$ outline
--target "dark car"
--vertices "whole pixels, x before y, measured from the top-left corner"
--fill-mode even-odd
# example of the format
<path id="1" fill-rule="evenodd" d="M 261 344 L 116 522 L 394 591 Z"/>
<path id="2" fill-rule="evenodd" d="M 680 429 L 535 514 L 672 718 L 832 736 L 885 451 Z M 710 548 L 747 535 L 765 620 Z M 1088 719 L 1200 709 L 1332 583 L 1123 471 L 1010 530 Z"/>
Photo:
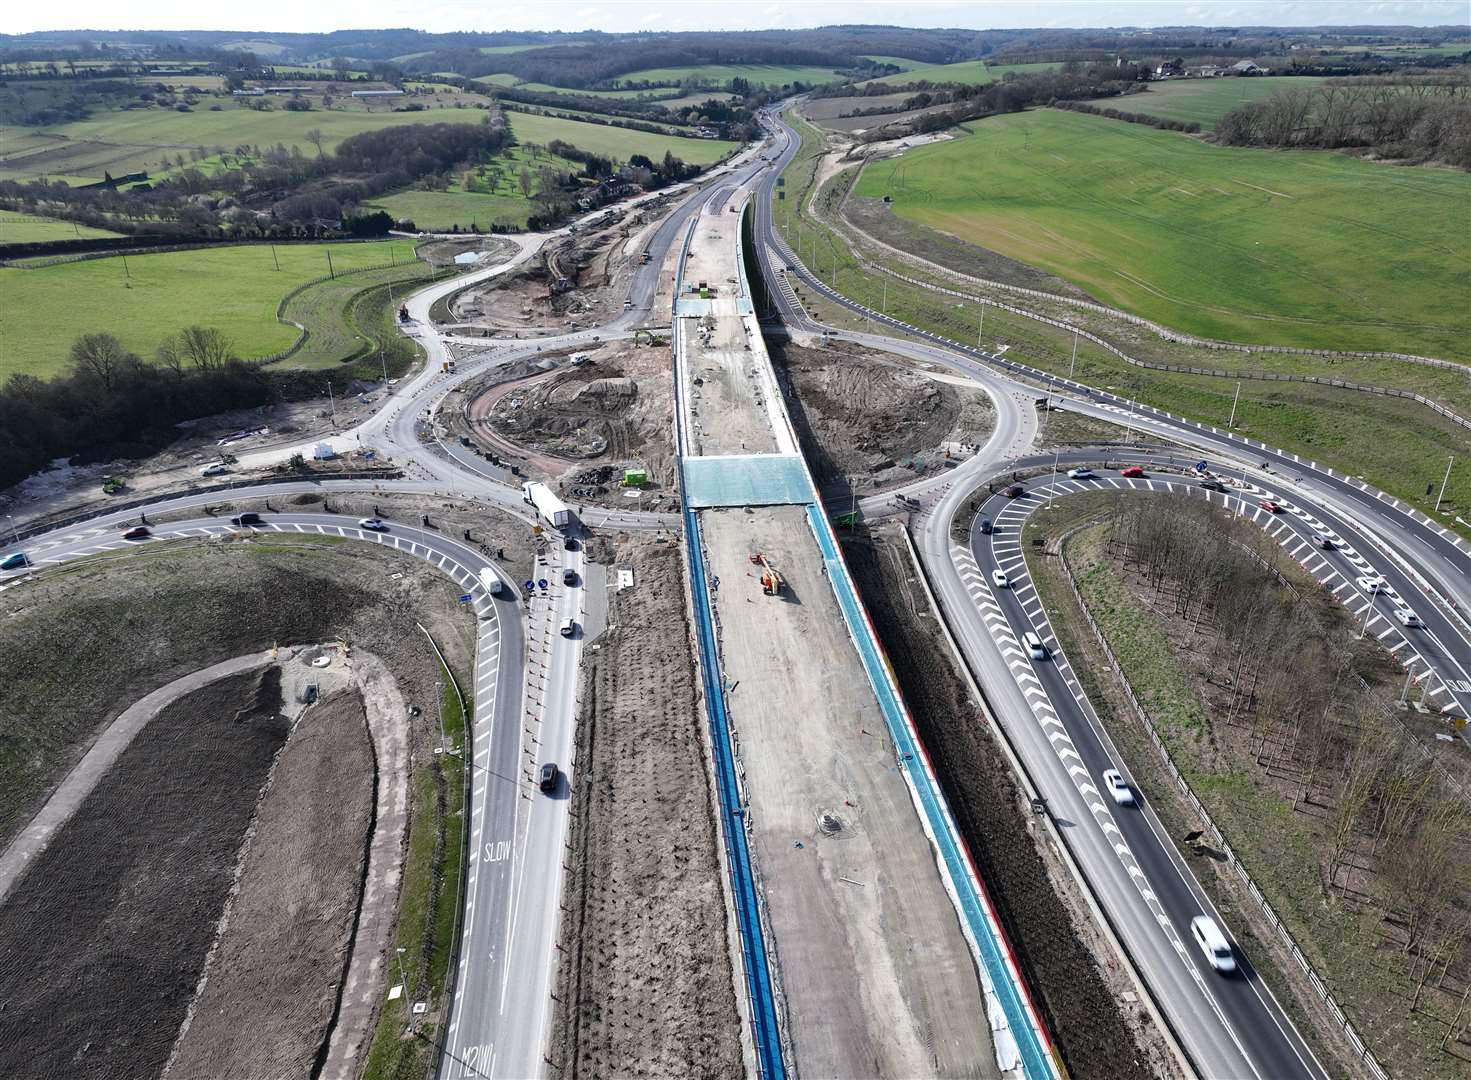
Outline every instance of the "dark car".
<path id="1" fill-rule="evenodd" d="M 127 540 L 138 540 L 148 538 L 151 534 L 151 530 L 146 526 L 140 525 L 131 528 L 122 533 L 122 539 Z"/>
<path id="2" fill-rule="evenodd" d="M 1227 490 L 1220 481 L 1213 478 L 1208 478 L 1200 481 L 1198 486 L 1208 490 L 1223 493 Z"/>
<path id="3" fill-rule="evenodd" d="M 538 778 L 538 785 L 541 791 L 549 793 L 556 792 L 561 774 L 556 764 L 548 762 L 543 764 L 540 768 Z"/>
<path id="4" fill-rule="evenodd" d="M 567 537 L 564 541 L 564 550 L 570 551 L 574 551 L 578 550 L 579 546 L 578 542 L 575 538 Z"/>
<path id="5" fill-rule="evenodd" d="M 0 561 L 0 570 L 12 570 L 25 568 L 30 565 L 28 558 L 24 552 L 16 552 Z"/>
<path id="6" fill-rule="evenodd" d="M 1012 484 L 1005 489 L 1003 493 L 1007 498 L 1016 498 L 1020 496 L 1024 493 L 1024 487 L 1020 484 Z"/>
<path id="7" fill-rule="evenodd" d="M 562 573 L 562 581 L 565 586 L 575 586 L 578 581 L 578 576 L 576 570 L 569 568 L 565 568 Z"/>
<path id="8" fill-rule="evenodd" d="M 980 530 L 982 534 L 989 535 L 993 533 L 993 525 L 990 519 L 986 518 L 982 518 L 980 521 Z"/>
<path id="9" fill-rule="evenodd" d="M 246 512 L 231 518 L 231 524 L 238 527 L 262 525 L 263 521 L 259 513 L 253 512 Z"/>

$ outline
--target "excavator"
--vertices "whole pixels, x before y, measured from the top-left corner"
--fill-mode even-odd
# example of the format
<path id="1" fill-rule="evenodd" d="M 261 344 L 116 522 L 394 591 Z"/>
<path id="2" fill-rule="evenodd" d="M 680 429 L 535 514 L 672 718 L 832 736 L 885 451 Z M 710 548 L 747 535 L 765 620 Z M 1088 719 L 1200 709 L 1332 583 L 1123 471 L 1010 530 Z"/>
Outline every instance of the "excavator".
<path id="1" fill-rule="evenodd" d="M 779 572 L 769 563 L 763 553 L 755 552 L 750 555 L 750 562 L 760 567 L 762 572 L 760 578 L 763 591 L 766 595 L 776 596 L 781 593 L 783 586 L 783 579 Z"/>

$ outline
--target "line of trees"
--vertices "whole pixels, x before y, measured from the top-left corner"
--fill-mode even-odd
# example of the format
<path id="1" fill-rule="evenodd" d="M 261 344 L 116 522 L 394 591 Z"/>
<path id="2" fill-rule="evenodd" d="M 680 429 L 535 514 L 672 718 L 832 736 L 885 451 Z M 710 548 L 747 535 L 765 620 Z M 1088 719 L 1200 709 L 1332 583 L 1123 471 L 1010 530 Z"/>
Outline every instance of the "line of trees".
<path id="1" fill-rule="evenodd" d="M 155 452 L 178 437 L 177 423 L 230 410 L 320 395 L 320 380 L 304 372 L 273 371 L 238 359 L 228 338 L 213 328 L 192 326 L 164 342 L 151 363 L 124 347 L 114 335 L 102 333 L 81 335 L 72 345 L 68 375 L 46 381 L 29 374 L 13 374 L 0 389 L 0 487 L 13 485 L 57 458 L 85 455 L 87 460 L 140 456 Z"/>
<path id="2" fill-rule="evenodd" d="M 1197 133 L 1202 129 L 1199 123 L 1124 111 L 1113 107 L 1101 107 L 1090 103 L 1078 101 L 1059 101 L 1054 104 L 1057 108 L 1107 117 L 1131 123 L 1141 124 L 1161 129 L 1192 133 Z"/>
<path id="3" fill-rule="evenodd" d="M 1333 80 L 1313 87 L 1284 89 L 1265 99 L 1239 106 L 1218 120 L 1213 137 L 1221 144 L 1239 146 L 1362 148 L 1381 156 L 1420 162 L 1435 161 L 1471 169 L 1471 79 L 1407 77 L 1390 79 Z"/>
<path id="4" fill-rule="evenodd" d="M 0 180 L 0 207 L 51 215 L 124 233 L 212 239 L 358 235 L 350 223 L 361 203 L 429 175 L 443 173 L 459 165 L 487 162 L 510 145 L 513 136 L 498 114 L 486 114 L 485 122 L 409 125 L 360 133 L 343 140 L 331 154 L 325 151 L 326 134 L 315 128 L 304 135 L 316 154 L 302 153 L 300 147 L 215 147 L 220 164 L 206 174 L 202 162 L 210 153 L 202 146 L 190 152 L 192 162 L 170 178 L 124 190 L 108 187 L 80 189 L 58 182 Z"/>
<path id="5" fill-rule="evenodd" d="M 1471 804 L 1359 677 L 1360 666 L 1373 666 L 1378 645 L 1361 643 L 1352 629 L 1320 617 L 1309 594 L 1298 593 L 1272 566 L 1275 545 L 1253 526 L 1228 518 L 1201 500 L 1160 498 L 1123 501 L 1106 527 L 1108 551 L 1140 575 L 1156 607 L 1189 626 L 1199 645 L 1191 655 L 1228 703 L 1223 717 L 1210 717 L 1245 733 L 1259 777 L 1294 793 L 1295 807 L 1316 822 L 1318 867 L 1324 903 L 1349 903 L 1378 912 L 1383 935 L 1394 945 L 1409 991 L 1408 1009 L 1427 1012 L 1442 1028 L 1441 1049 L 1466 1036 L 1471 1015 Z M 1204 736 L 1213 746 L 1223 741 L 1214 731 Z"/>

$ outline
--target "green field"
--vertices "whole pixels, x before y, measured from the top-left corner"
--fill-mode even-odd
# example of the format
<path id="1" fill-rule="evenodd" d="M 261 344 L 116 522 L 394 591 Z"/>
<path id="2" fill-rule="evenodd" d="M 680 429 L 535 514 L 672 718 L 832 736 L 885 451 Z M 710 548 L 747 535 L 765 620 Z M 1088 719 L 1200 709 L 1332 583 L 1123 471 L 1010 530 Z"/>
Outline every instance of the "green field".
<path id="1" fill-rule="evenodd" d="M 1067 278 L 1105 302 L 1200 336 L 1240 341 L 1355 350 L 1386 350 L 1471 359 L 1471 307 L 1464 302 L 1471 283 L 1466 208 L 1471 202 L 1471 176 L 1460 172 L 1387 166 L 1326 152 L 1283 152 L 1217 147 L 1175 134 L 1088 115 L 1042 110 L 985 119 L 966 137 L 918 148 L 866 171 L 856 190 L 861 196 L 891 196 L 899 215 Z"/>
<path id="2" fill-rule="evenodd" d="M 368 209 L 381 209 L 393 215 L 395 220 L 410 219 L 418 229 L 429 231 L 450 231 L 457 226 L 462 231 L 471 231 L 472 224 L 482 231 L 489 231 L 493 225 L 524 227 L 533 205 L 519 195 L 485 194 L 463 191 L 456 188 L 443 192 L 415 190 L 403 191 L 380 197 L 368 205 Z"/>
<path id="3" fill-rule="evenodd" d="M 66 221 L 0 209 L 0 244 L 41 242 L 82 238 L 107 237 L 119 235 L 108 231 Z"/>
<path id="4" fill-rule="evenodd" d="M 972 60 L 946 65 L 917 65 L 905 71 L 873 79 L 857 84 L 861 86 L 882 85 L 905 85 L 919 81 L 968 85 L 983 85 L 996 81 L 1008 73 L 1025 74 L 1056 70 L 1062 66 L 1058 63 L 1040 63 L 1005 65 L 989 65 L 983 60 Z"/>
<path id="5" fill-rule="evenodd" d="M 936 66 L 927 62 L 901 57 L 865 54 L 863 58 L 877 63 L 898 66 L 902 71 L 907 71 Z"/>
<path id="6" fill-rule="evenodd" d="M 0 127 L 0 179 L 69 178 L 85 182 L 101 179 L 104 170 L 116 175 L 137 171 L 161 172 L 161 160 L 198 147 L 253 145 L 298 147 L 304 155 L 316 153 L 305 133 L 318 128 L 326 135 L 324 147 L 329 152 L 342 140 L 354 134 L 407 124 L 480 122 L 487 113 L 471 107 L 459 107 L 470 95 L 437 95 L 431 106 L 420 112 L 370 112 L 363 110 L 317 110 L 299 113 L 276 110 L 264 112 L 229 104 L 220 112 L 179 113 L 169 110 L 107 111 L 89 119 L 44 129 Z M 544 143 L 555 137 L 593 152 L 625 158 L 634 152 L 660 158 L 668 148 L 686 162 L 705 163 L 721 157 L 732 144 L 706 140 L 671 137 L 563 119 L 516 114 L 510 121 L 520 140 Z"/>
<path id="7" fill-rule="evenodd" d="M 1324 80 L 1318 77 L 1299 76 L 1295 77 L 1231 77 L 1150 82 L 1148 91 L 1119 97 L 1096 99 L 1090 103 L 1102 107 L 1112 107 L 1122 111 L 1200 124 L 1208 132 L 1223 115 L 1242 104 L 1260 100 L 1284 89 L 1311 90 Z"/>
<path id="8" fill-rule="evenodd" d="M 365 110 L 259 111 L 229 103 L 218 113 L 200 109 L 188 114 L 159 109 L 101 112 L 89 119 L 42 129 L 0 127 L 0 179 L 31 179 L 41 176 L 101 179 L 104 169 L 117 176 L 134 171 L 159 171 L 161 158 L 197 147 L 256 145 L 266 148 L 279 143 L 311 155 L 316 153 L 305 132 L 319 128 L 326 136 L 324 148 L 330 152 L 344 137 L 398 125 L 444 122 L 478 123 L 486 114 L 483 110 L 453 107 L 459 96 L 444 95 L 422 112 L 370 112 Z"/>
<path id="9" fill-rule="evenodd" d="M 570 143 L 584 150 L 626 161 L 632 154 L 642 154 L 657 161 L 668 151 L 687 163 L 703 165 L 716 161 L 738 145 L 727 141 L 663 135 L 607 125 L 589 124 L 562 118 L 516 112 L 507 114 L 507 119 L 519 143 L 545 145 L 555 139 Z"/>
<path id="10" fill-rule="evenodd" d="M 643 81 L 676 84 L 692 78 L 723 85 L 734 78 L 743 78 L 753 84 L 778 87 L 799 81 L 809 85 L 824 84 L 841 80 L 842 76 L 832 69 L 812 66 L 794 65 L 727 64 L 708 64 L 694 66 L 659 68 L 631 72 L 622 76 L 619 81 L 626 83 Z"/>
<path id="11" fill-rule="evenodd" d="M 276 322 L 277 305 L 291 289 L 328 272 L 327 251 L 337 272 L 414 258 L 412 241 L 393 241 L 380 243 L 276 245 L 277 272 L 270 245 L 242 245 L 72 262 L 38 269 L 0 268 L 0 381 L 19 371 L 45 377 L 64 371 L 73 339 L 87 332 L 113 332 L 126 347 L 149 359 L 163 340 L 189 324 L 216 327 L 232 340 L 240 357 L 263 356 L 289 347 L 297 337 L 296 329 Z"/>

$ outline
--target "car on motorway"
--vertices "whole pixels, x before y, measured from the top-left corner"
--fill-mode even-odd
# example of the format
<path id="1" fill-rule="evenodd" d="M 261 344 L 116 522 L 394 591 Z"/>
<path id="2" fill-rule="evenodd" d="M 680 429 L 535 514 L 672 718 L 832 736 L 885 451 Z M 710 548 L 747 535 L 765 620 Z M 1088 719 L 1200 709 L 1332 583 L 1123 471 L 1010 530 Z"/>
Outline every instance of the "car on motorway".
<path id="1" fill-rule="evenodd" d="M 263 520 L 260 514 L 255 512 L 245 512 L 230 519 L 232 526 L 245 527 L 263 525 Z"/>
<path id="2" fill-rule="evenodd" d="M 1419 628 L 1423 627 L 1423 621 L 1411 610 L 1407 608 L 1397 608 L 1394 613 L 1395 618 L 1404 626 L 1410 628 Z"/>
<path id="3" fill-rule="evenodd" d="M 1120 470 L 1120 475 L 1126 478 L 1144 478 L 1146 474 L 1145 470 L 1140 466 L 1129 466 Z"/>
<path id="4" fill-rule="evenodd" d="M 1198 915 L 1191 920 L 1190 928 L 1192 935 L 1213 969 L 1222 974 L 1233 974 L 1237 968 L 1236 960 L 1231 945 L 1213 918 L 1205 915 Z"/>
<path id="5" fill-rule="evenodd" d="M 1134 805 L 1135 797 L 1132 789 L 1123 778 L 1119 770 L 1109 769 L 1102 774 L 1103 783 L 1115 803 L 1119 805 Z"/>
<path id="6" fill-rule="evenodd" d="M 26 554 L 22 552 L 16 552 L 0 561 L 0 570 L 7 571 L 25 568 L 30 566 L 29 560 Z"/>
<path id="7" fill-rule="evenodd" d="M 1336 547 L 1334 539 L 1324 534 L 1315 533 L 1312 541 L 1314 546 L 1322 550 L 1332 550 Z"/>
<path id="8" fill-rule="evenodd" d="M 139 525 L 126 530 L 122 534 L 121 538 L 125 540 L 138 540 L 147 538 L 151 536 L 151 531 L 147 526 Z"/>
<path id="9" fill-rule="evenodd" d="M 1204 489 L 1225 494 L 1226 489 L 1222 482 L 1213 478 L 1207 478 L 1199 481 L 1198 486 Z"/>
<path id="10" fill-rule="evenodd" d="M 538 775 L 538 787 L 542 792 L 551 793 L 557 790 L 560 777 L 560 772 L 556 764 L 548 762 L 541 765 Z"/>
<path id="11" fill-rule="evenodd" d="M 1012 484 L 1003 491 L 1004 496 L 1008 498 L 1016 498 L 1020 496 L 1024 493 L 1024 487 L 1020 484 Z"/>
<path id="12" fill-rule="evenodd" d="M 1356 578 L 1355 583 L 1360 590 L 1368 594 L 1373 595 L 1382 591 L 1385 587 L 1385 583 L 1382 578 L 1365 575 Z"/>
<path id="13" fill-rule="evenodd" d="M 1260 508 L 1270 513 L 1275 514 L 1282 512 L 1282 508 L 1280 504 L 1273 500 L 1265 499 L 1258 502 Z"/>
<path id="14" fill-rule="evenodd" d="M 375 517 L 359 519 L 358 523 L 358 527 L 366 530 L 384 532 L 388 531 L 388 525 L 380 519 Z"/>
<path id="15" fill-rule="evenodd" d="M 1039 660 L 1046 660 L 1050 655 L 1046 645 L 1042 641 L 1039 635 L 1030 631 L 1023 634 L 1023 643 L 1032 659 Z"/>
<path id="16" fill-rule="evenodd" d="M 1084 467 L 1077 467 L 1069 470 L 1067 475 L 1071 479 L 1090 479 L 1095 475 L 1091 469 Z"/>
<path id="17" fill-rule="evenodd" d="M 1008 575 L 998 568 L 992 570 L 992 580 L 994 585 L 999 588 L 1010 588 L 1010 581 Z"/>

